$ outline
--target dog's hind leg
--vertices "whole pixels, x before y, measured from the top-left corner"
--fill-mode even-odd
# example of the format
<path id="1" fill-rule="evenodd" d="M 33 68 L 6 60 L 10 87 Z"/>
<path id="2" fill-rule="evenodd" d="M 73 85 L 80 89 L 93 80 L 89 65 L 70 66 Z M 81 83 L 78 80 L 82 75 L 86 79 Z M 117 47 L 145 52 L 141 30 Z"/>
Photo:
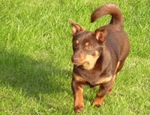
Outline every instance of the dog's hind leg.
<path id="1" fill-rule="evenodd" d="M 111 93 L 115 80 L 117 76 L 117 73 L 120 71 L 118 69 L 121 69 L 122 68 L 120 64 L 120 61 L 118 62 L 114 73 L 114 75 L 111 81 L 111 84 L 108 93 Z M 123 65 L 122 65 L 123 66 Z M 120 68 L 121 67 L 121 68 Z"/>

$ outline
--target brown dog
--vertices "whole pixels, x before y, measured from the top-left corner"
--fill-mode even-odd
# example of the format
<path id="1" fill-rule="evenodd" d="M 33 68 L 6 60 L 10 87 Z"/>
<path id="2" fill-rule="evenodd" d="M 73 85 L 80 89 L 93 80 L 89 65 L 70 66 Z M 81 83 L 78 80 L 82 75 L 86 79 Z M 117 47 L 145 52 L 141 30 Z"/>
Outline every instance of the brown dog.
<path id="1" fill-rule="evenodd" d="M 72 87 L 74 98 L 74 110 L 75 112 L 79 112 L 83 110 L 84 106 L 83 91 L 83 86 L 86 84 L 90 85 L 91 87 L 95 86 L 100 85 L 100 88 L 94 100 L 93 105 L 98 107 L 101 106 L 104 100 L 105 95 L 111 91 L 118 72 L 120 71 L 124 64 L 125 60 L 129 53 L 129 41 L 126 33 L 124 32 L 123 27 L 123 18 L 122 14 L 120 10 L 116 5 L 112 4 L 107 4 L 98 8 L 92 13 L 91 20 L 93 22 L 99 18 L 109 13 L 112 17 L 110 22 L 111 23 L 107 25 L 99 28 L 94 32 L 87 31 L 81 26 L 73 21 L 71 21 L 72 26 L 73 42 L 73 49 L 74 53 L 72 57 L 72 61 L 74 64 L 73 72 Z"/>

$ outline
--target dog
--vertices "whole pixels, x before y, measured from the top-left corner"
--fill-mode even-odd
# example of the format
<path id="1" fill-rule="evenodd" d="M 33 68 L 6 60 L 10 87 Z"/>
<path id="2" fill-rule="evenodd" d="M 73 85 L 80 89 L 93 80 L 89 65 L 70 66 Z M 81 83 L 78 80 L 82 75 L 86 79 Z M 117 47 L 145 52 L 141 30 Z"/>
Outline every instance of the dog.
<path id="1" fill-rule="evenodd" d="M 72 86 L 73 93 L 74 97 L 74 111 L 76 112 L 80 112 L 82 111 L 84 107 L 83 90 L 83 86 L 87 84 L 91 87 L 93 87 L 99 85 L 100 87 L 94 99 L 93 104 L 94 106 L 99 107 L 103 104 L 105 95 L 111 92 L 115 80 L 118 72 L 121 70 L 128 55 L 130 50 L 130 46 L 128 37 L 126 32 L 124 31 L 123 26 L 123 17 L 122 13 L 119 8 L 119 7 L 114 4 L 106 4 L 99 7 L 92 13 L 91 18 L 91 22 L 93 22 L 105 15 L 111 15 L 111 20 L 109 24 L 104 26 L 97 29 L 93 32 L 85 30 L 84 27 L 83 27 L 72 20 L 70 20 L 72 27 L 72 31 L 73 41 L 72 39 L 73 52 L 72 61 L 74 65 L 73 69 Z"/>

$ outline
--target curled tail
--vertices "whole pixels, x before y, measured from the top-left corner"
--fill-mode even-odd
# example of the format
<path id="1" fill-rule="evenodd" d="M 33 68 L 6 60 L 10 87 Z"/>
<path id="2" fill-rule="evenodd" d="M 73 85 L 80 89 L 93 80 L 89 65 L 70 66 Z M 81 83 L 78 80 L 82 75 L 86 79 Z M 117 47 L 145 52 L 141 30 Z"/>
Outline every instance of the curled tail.
<path id="1" fill-rule="evenodd" d="M 111 24 L 116 25 L 123 26 L 123 16 L 119 8 L 119 7 L 114 4 L 107 4 L 102 6 L 101 6 L 94 11 L 91 16 L 91 22 L 93 22 L 97 20 L 99 18 L 105 15 L 110 14 L 112 17 L 110 23 Z"/>

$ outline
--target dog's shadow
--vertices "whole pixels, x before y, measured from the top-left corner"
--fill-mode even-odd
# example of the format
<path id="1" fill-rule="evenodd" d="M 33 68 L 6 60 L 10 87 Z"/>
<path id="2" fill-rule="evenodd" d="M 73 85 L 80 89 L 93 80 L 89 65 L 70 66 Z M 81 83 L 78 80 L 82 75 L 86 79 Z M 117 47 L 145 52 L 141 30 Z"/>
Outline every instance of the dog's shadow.
<path id="1" fill-rule="evenodd" d="M 14 53 L 7 52 L 4 50 L 0 49 L 1 58 L 0 61 L 0 85 L 7 87 L 11 87 L 15 90 L 21 91 L 19 90 L 21 90 L 28 96 L 32 96 L 36 98 L 38 98 L 38 95 L 41 94 L 46 94 L 51 95 L 49 94 L 66 91 L 69 93 L 67 94 L 71 94 L 71 87 L 67 88 L 63 87 L 64 85 L 63 81 L 67 80 L 68 78 L 64 76 L 70 76 L 71 74 L 71 72 L 69 71 L 57 68 L 57 66 L 54 66 L 52 62 L 46 62 L 33 59 L 31 57 L 23 55 L 18 54 L 13 52 Z"/>

